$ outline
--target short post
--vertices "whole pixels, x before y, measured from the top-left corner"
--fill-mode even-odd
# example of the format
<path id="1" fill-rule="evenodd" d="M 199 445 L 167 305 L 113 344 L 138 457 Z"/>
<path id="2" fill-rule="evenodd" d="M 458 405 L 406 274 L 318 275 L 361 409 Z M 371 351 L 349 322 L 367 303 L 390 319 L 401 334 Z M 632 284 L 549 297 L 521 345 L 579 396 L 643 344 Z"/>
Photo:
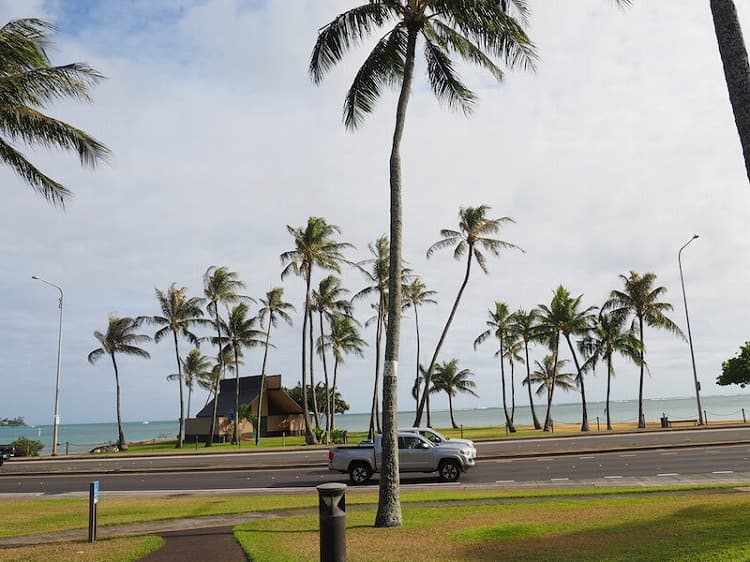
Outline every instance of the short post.
<path id="1" fill-rule="evenodd" d="M 69 453 L 69 445 L 70 445 L 69 441 L 66 441 L 66 450 L 65 455 L 67 456 Z"/>
<path id="2" fill-rule="evenodd" d="M 96 538 L 97 524 L 97 508 L 99 492 L 99 481 L 93 481 L 89 483 L 89 514 L 88 537 L 88 542 L 91 543 L 95 542 Z"/>
<path id="3" fill-rule="evenodd" d="M 195 438 L 195 450 L 197 453 L 198 449 L 198 435 L 196 435 Z"/>
<path id="4" fill-rule="evenodd" d="M 505 430 L 506 438 L 509 434 L 509 428 L 507 423 L 506 421 L 505 428 Z"/>
<path id="5" fill-rule="evenodd" d="M 461 424 L 460 427 L 460 433 L 462 440 L 464 437 L 463 428 L 463 424 Z"/>
<path id="6" fill-rule="evenodd" d="M 154 437 L 152 440 L 152 452 L 155 452 L 156 444 L 156 440 Z"/>
<path id="7" fill-rule="evenodd" d="M 346 562 L 346 511 L 345 494 L 347 485 L 339 483 L 327 483 L 317 486 L 319 497 L 320 547 L 320 562 Z"/>
<path id="8" fill-rule="evenodd" d="M 285 446 L 285 432 L 282 432 L 282 448 L 286 447 Z"/>
<path id="9" fill-rule="evenodd" d="M 597 432 L 600 432 L 600 420 L 598 415 L 596 418 L 597 428 Z"/>
<path id="10" fill-rule="evenodd" d="M 704 421 L 705 425 L 708 425 L 708 420 L 706 411 L 705 410 L 703 411 L 704 415 Z"/>
<path id="11" fill-rule="evenodd" d="M 743 406 L 742 411 L 743 423 L 745 424 L 747 423 L 745 410 Z"/>

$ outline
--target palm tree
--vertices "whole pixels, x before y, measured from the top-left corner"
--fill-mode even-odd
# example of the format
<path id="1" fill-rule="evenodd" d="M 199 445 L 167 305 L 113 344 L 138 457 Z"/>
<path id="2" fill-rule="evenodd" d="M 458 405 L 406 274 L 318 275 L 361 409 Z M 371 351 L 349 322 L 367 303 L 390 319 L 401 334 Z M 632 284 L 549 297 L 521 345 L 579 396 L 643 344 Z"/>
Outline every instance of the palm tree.
<path id="1" fill-rule="evenodd" d="M 551 421 L 550 411 L 551 411 L 552 396 L 554 388 L 559 388 L 565 391 L 575 390 L 575 373 L 561 373 L 561 371 L 569 361 L 565 360 L 554 361 L 554 355 L 547 354 L 544 358 L 542 363 L 535 361 L 536 366 L 536 370 L 531 372 L 522 383 L 528 386 L 539 384 L 535 392 L 539 397 L 546 394 L 547 400 L 547 412 L 546 419 Z M 547 422 L 545 420 L 545 431 L 547 431 Z"/>
<path id="2" fill-rule="evenodd" d="M 199 352 L 197 348 L 190 351 L 187 357 L 181 359 L 185 385 L 188 390 L 187 409 L 187 418 L 190 418 L 191 404 L 191 396 L 196 383 L 200 384 L 200 381 L 212 381 L 211 373 L 210 360 Z M 167 380 L 179 380 L 179 374 L 172 374 L 167 376 Z"/>
<path id="3" fill-rule="evenodd" d="M 362 298 L 375 292 L 377 296 L 377 302 L 374 306 L 376 313 L 375 370 L 369 427 L 370 438 L 374 439 L 375 434 L 381 432 L 381 428 L 378 403 L 380 380 L 382 349 L 382 337 L 386 327 L 389 275 L 390 250 L 388 238 L 382 235 L 374 243 L 368 244 L 368 248 L 373 257 L 357 262 L 357 267 L 366 277 L 370 284 L 354 295 L 353 300 Z"/>
<path id="4" fill-rule="evenodd" d="M 594 318 L 593 312 L 597 307 L 589 307 L 580 311 L 581 302 L 583 294 L 574 299 L 562 285 L 555 291 L 560 305 L 559 328 L 567 343 L 577 371 L 576 383 L 580 389 L 582 404 L 582 417 L 581 432 L 589 431 L 588 417 L 583 372 L 570 336 L 586 336 Z"/>
<path id="5" fill-rule="evenodd" d="M 525 362 L 527 373 L 527 379 L 530 375 L 530 366 L 528 347 L 529 349 L 529 343 L 537 340 L 539 331 L 536 325 L 538 313 L 535 309 L 527 312 L 522 308 L 512 314 L 512 319 L 509 328 L 511 332 L 519 337 L 523 343 L 525 354 Z M 534 428 L 537 430 L 542 428 L 536 414 L 530 385 L 527 385 L 529 402 L 531 411 Z"/>
<path id="6" fill-rule="evenodd" d="M 119 378 L 119 371 L 115 357 L 117 353 L 136 356 L 148 359 L 150 357 L 149 353 L 136 345 L 152 340 L 149 336 L 135 333 L 136 329 L 142 324 L 144 318 L 137 318 L 119 317 L 115 314 L 110 314 L 108 327 L 105 334 L 95 330 L 94 335 L 102 346 L 88 353 L 88 361 L 93 365 L 100 358 L 106 354 L 110 355 L 114 370 L 116 386 L 116 410 L 118 429 L 118 440 L 117 444 L 119 450 L 128 450 L 127 442 L 125 438 L 121 415 L 121 392 Z"/>
<path id="7" fill-rule="evenodd" d="M 456 312 L 463 293 L 468 283 L 472 263 L 475 258 L 483 273 L 488 274 L 485 257 L 481 250 L 490 251 L 495 257 L 499 255 L 501 249 L 512 249 L 523 250 L 513 244 L 488 236 L 498 232 L 501 226 L 515 222 L 511 217 L 487 218 L 487 212 L 491 209 L 486 204 L 475 207 L 461 208 L 459 214 L 459 230 L 442 229 L 440 233 L 443 239 L 432 245 L 427 252 L 428 259 L 436 251 L 440 249 L 454 247 L 453 257 L 458 261 L 466 254 L 466 268 L 464 278 L 456 296 L 453 306 L 442 332 L 425 375 L 426 387 L 428 387 L 432 370 L 436 362 L 441 348 Z M 414 425 L 419 427 L 427 393 L 423 393 L 417 413 Z"/>
<path id="8" fill-rule="evenodd" d="M 420 382 L 421 378 L 420 369 L 420 336 L 419 327 L 418 308 L 427 304 L 438 304 L 432 297 L 436 295 L 436 291 L 427 289 L 422 279 L 415 275 L 410 282 L 403 287 L 403 309 L 414 308 L 416 339 L 416 369 L 414 387 L 415 408 L 418 408 L 419 404 Z M 428 418 L 429 416 L 429 405 L 428 407 Z"/>
<path id="9" fill-rule="evenodd" d="M 222 351 L 226 353 L 232 352 L 235 374 L 235 402 L 232 444 L 239 444 L 238 422 L 239 404 L 239 359 L 245 348 L 263 345 L 263 338 L 265 334 L 261 331 L 253 328 L 257 321 L 256 317 L 248 318 L 249 307 L 244 303 L 240 303 L 233 307 L 227 320 L 220 319 L 221 328 L 224 335 L 218 340 L 222 345 Z"/>
<path id="10" fill-rule="evenodd" d="M 609 299 L 603 308 L 615 315 L 633 316 L 631 327 L 636 328 L 641 347 L 640 352 L 640 369 L 638 419 L 638 428 L 645 428 L 645 418 L 643 412 L 643 393 L 645 358 L 644 331 L 644 324 L 651 327 L 664 329 L 685 339 L 681 329 L 664 313 L 673 310 L 672 305 L 658 300 L 667 292 L 664 286 L 653 287 L 656 277 L 654 273 L 649 272 L 642 275 L 631 270 L 627 276 L 622 274 L 619 276 L 623 283 L 624 287 L 622 291 L 616 290 L 611 291 Z"/>
<path id="11" fill-rule="evenodd" d="M 68 189 L 42 172 L 11 144 L 17 140 L 31 147 L 41 146 L 77 152 L 82 165 L 93 168 L 111 154 L 107 147 L 83 131 L 69 124 L 40 112 L 51 102 L 66 98 L 90 102 L 89 89 L 104 78 L 100 73 L 84 63 L 74 63 L 58 66 L 51 66 L 46 50 L 50 43 L 49 32 L 54 30 L 54 26 L 44 20 L 29 18 L 11 21 L 0 28 L 0 119 L 0 160 L 12 169 L 41 196 L 52 204 L 62 206 L 72 194 Z"/>
<path id="12" fill-rule="evenodd" d="M 261 306 L 258 316 L 262 327 L 268 318 L 268 324 L 265 339 L 263 360 L 261 372 L 261 382 L 257 413 L 257 420 L 258 426 L 255 432 L 255 445 L 259 444 L 262 425 L 262 408 L 265 385 L 266 365 L 267 361 L 268 349 L 270 345 L 270 336 L 271 326 L 276 327 L 279 319 L 283 319 L 288 325 L 292 326 L 293 322 L 289 312 L 295 310 L 294 306 L 290 303 L 283 300 L 283 287 L 273 287 L 266 295 L 265 299 L 260 298 Z"/>
<path id="13" fill-rule="evenodd" d="M 333 384 L 328 394 L 327 406 L 329 412 L 334 412 L 327 416 L 329 437 L 334 428 L 335 398 L 337 391 L 337 384 L 338 368 L 344 361 L 346 355 L 353 354 L 362 358 L 366 342 L 360 337 L 355 320 L 345 315 L 336 315 L 330 318 L 330 334 L 321 340 L 321 353 L 324 347 L 329 347 L 332 351 L 334 362 Z"/>
<path id="14" fill-rule="evenodd" d="M 198 337 L 189 329 L 195 325 L 204 324 L 200 318 L 203 314 L 201 307 L 204 299 L 197 297 L 187 297 L 187 287 L 177 288 L 176 283 L 172 283 L 166 292 L 155 289 L 156 296 L 162 312 L 161 316 L 150 317 L 147 321 L 162 327 L 154 334 L 154 341 L 158 343 L 171 332 L 173 337 L 179 384 L 180 409 L 179 430 L 177 444 L 177 448 L 181 448 L 184 442 L 185 418 L 181 356 L 179 350 L 179 337 L 181 336 L 189 341 L 192 345 L 198 346 L 199 342 Z"/>
<path id="15" fill-rule="evenodd" d="M 517 362 L 521 363 L 525 362 L 521 353 L 523 347 L 523 343 L 519 337 L 510 329 L 508 331 L 508 338 L 506 342 L 505 355 L 508 361 L 510 372 L 511 405 L 510 416 L 511 422 L 514 423 L 515 407 L 515 365 Z M 500 352 L 498 351 L 496 355 Z"/>
<path id="16" fill-rule="evenodd" d="M 281 274 L 282 281 L 289 273 L 294 273 L 304 279 L 306 286 L 305 300 L 303 312 L 302 349 L 302 387 L 304 398 L 304 403 L 307 404 L 307 345 L 308 323 L 310 311 L 312 270 L 314 266 L 327 270 L 340 272 L 340 264 L 345 261 L 342 254 L 343 249 L 352 248 L 351 244 L 334 241 L 332 237 L 336 234 L 340 234 L 340 229 L 335 225 L 329 225 L 324 218 L 316 217 L 310 217 L 304 227 L 295 228 L 287 226 L 288 232 L 292 235 L 295 245 L 294 249 L 281 254 L 280 258 L 284 268 Z M 306 443 L 311 444 L 318 442 L 310 428 L 310 418 L 308 409 L 304 408 L 303 416 L 305 427 Z M 312 364 L 313 351 L 311 347 L 310 352 L 310 364 Z M 311 324 L 308 329 L 313 330 Z"/>
<path id="17" fill-rule="evenodd" d="M 545 305 L 538 305 L 538 335 L 541 340 L 546 340 L 552 352 L 552 356 L 550 360 L 550 365 L 553 370 L 550 374 L 549 392 L 547 394 L 547 407 L 543 431 L 550 431 L 552 422 L 551 415 L 551 406 L 555 388 L 558 386 L 556 382 L 559 353 L 559 340 L 562 328 L 568 320 L 569 302 L 570 295 L 560 286 L 553 294 L 549 307 Z"/>
<path id="18" fill-rule="evenodd" d="M 507 406 L 505 374 L 504 368 L 505 350 L 505 344 L 512 318 L 507 304 L 500 301 L 496 301 L 494 310 L 490 309 L 488 312 L 489 319 L 485 323 L 489 327 L 474 340 L 474 350 L 492 334 L 498 339 L 500 347 L 497 355 L 500 359 L 501 384 L 503 407 L 507 427 L 510 432 L 516 432 L 512 418 L 509 414 Z"/>
<path id="19" fill-rule="evenodd" d="M 318 312 L 320 333 L 317 350 L 322 359 L 324 374 L 325 395 L 326 399 L 325 406 L 327 413 L 332 411 L 330 402 L 331 396 L 331 388 L 329 384 L 329 378 L 326 358 L 325 347 L 322 343 L 325 336 L 324 317 L 331 324 L 333 318 L 342 315 L 351 317 L 353 307 L 350 300 L 343 297 L 350 292 L 341 286 L 341 280 L 333 275 L 329 275 L 320 281 L 318 290 L 313 292 L 313 303 L 311 309 Z M 331 421 L 330 416 L 326 416 L 325 441 L 330 442 Z M 311 323 L 311 333 L 313 332 Z"/>
<path id="20" fill-rule="evenodd" d="M 226 306 L 249 299 L 238 292 L 246 288 L 236 272 L 231 271 L 225 266 L 218 266 L 211 265 L 203 275 L 204 295 L 208 302 L 207 307 L 208 312 L 213 318 L 213 323 L 217 332 L 217 362 L 219 366 L 220 376 L 215 379 L 215 386 L 213 393 L 215 398 L 213 407 L 209 438 L 206 443 L 207 448 L 213 445 L 217 423 L 218 400 L 220 381 L 225 372 L 223 357 L 221 350 L 221 326 L 219 308 L 220 303 Z"/>
<path id="21" fill-rule="evenodd" d="M 384 88 L 400 85 L 390 159 L 390 226 L 391 256 L 389 270 L 389 322 L 386 337 L 383 395 L 383 466 L 381 471 L 379 504 L 375 523 L 377 527 L 400 526 L 402 521 L 399 496 L 397 441 L 397 398 L 396 369 L 399 353 L 401 298 L 402 213 L 401 206 L 401 163 L 400 148 L 414 71 L 416 47 L 419 37 L 424 41 L 428 78 L 436 97 L 469 114 L 476 100 L 474 93 L 463 84 L 453 68 L 452 54 L 487 70 L 499 81 L 503 73 L 492 58 L 504 60 L 508 66 L 533 67 L 535 55 L 534 48 L 524 31 L 526 9 L 524 1 L 478 2 L 474 0 L 371 0 L 341 14 L 320 30 L 312 55 L 309 69 L 314 83 L 319 84 L 327 72 L 340 61 L 350 49 L 379 28 L 394 25 L 379 40 L 358 72 L 346 97 L 344 108 L 344 122 L 349 129 L 356 129 L 371 111 Z M 520 23 L 514 17 L 516 11 Z"/>
<path id="22" fill-rule="evenodd" d="M 612 430 L 610 411 L 610 401 L 611 379 L 614 374 L 612 364 L 613 354 L 618 353 L 638 365 L 640 361 L 640 343 L 633 330 L 624 331 L 623 326 L 626 317 L 600 312 L 596 321 L 591 327 L 591 333 L 579 343 L 580 350 L 588 357 L 582 367 L 583 370 L 594 370 L 599 361 L 605 360 L 607 368 L 607 378 L 606 401 L 607 430 Z"/>
<path id="23" fill-rule="evenodd" d="M 747 109 L 750 105 L 750 66 L 736 7 L 733 0 L 710 0 L 710 5 L 714 27 L 722 63 L 729 96 L 743 152 L 747 175 L 750 180 L 750 113 Z"/>
<path id="24" fill-rule="evenodd" d="M 432 379 L 433 387 L 431 391 L 435 393 L 444 392 L 448 395 L 450 417 L 453 429 L 456 429 L 460 427 L 455 420 L 453 408 L 453 398 L 459 393 L 467 393 L 478 398 L 478 394 L 475 391 L 476 383 L 468 378 L 474 375 L 469 369 L 465 369 L 459 370 L 456 358 L 446 362 L 436 364 L 434 375 Z"/>

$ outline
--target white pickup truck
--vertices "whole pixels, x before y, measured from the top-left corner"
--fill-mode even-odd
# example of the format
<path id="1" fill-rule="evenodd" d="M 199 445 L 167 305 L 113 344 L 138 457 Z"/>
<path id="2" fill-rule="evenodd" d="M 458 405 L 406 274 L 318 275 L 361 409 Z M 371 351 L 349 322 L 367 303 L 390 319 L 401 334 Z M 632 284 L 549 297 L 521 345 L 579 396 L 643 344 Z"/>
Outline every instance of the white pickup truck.
<path id="1" fill-rule="evenodd" d="M 452 445 L 448 442 L 437 446 L 421 435 L 413 433 L 398 432 L 398 439 L 400 472 L 438 473 L 441 481 L 452 482 L 457 481 L 462 473 L 475 465 L 475 450 L 462 444 Z M 374 473 L 379 472 L 382 458 L 382 436 L 377 435 L 374 443 L 362 443 L 358 445 L 336 447 L 329 450 L 329 470 L 349 474 L 350 481 L 356 485 L 366 483 Z"/>

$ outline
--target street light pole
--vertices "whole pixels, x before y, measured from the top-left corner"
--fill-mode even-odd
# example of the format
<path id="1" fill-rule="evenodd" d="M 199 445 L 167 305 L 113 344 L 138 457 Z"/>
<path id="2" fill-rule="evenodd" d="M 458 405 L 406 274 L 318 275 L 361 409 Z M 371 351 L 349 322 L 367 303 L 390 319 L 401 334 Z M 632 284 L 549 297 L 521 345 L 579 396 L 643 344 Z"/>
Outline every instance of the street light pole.
<path id="1" fill-rule="evenodd" d="M 697 375 L 691 331 L 686 296 L 683 272 L 681 261 L 681 253 L 691 242 L 699 237 L 696 233 L 689 241 L 682 246 L 678 252 L 678 262 L 686 319 L 688 333 L 688 337 L 693 371 L 698 414 L 698 421 L 700 426 L 704 425 L 703 412 L 700 399 L 700 384 L 698 380 Z"/>
<path id="2" fill-rule="evenodd" d="M 55 288 L 60 292 L 59 303 L 60 312 L 59 317 L 58 343 L 57 360 L 55 397 L 54 406 L 53 436 L 52 449 L 52 456 L 57 456 L 59 425 L 60 420 L 59 411 L 60 372 L 61 366 L 61 350 L 62 334 L 63 314 L 64 294 L 61 287 L 37 276 L 32 276 L 32 279 L 38 280 Z"/>

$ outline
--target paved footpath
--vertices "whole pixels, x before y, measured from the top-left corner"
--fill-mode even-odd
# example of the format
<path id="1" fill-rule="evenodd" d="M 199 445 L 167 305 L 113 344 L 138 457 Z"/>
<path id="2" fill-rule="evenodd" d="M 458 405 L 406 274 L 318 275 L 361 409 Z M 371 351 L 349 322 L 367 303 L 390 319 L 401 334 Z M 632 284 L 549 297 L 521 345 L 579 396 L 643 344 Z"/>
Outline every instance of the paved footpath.
<path id="1" fill-rule="evenodd" d="M 246 562 L 247 558 L 243 550 L 234 538 L 232 531 L 233 526 L 225 526 L 167 532 L 159 535 L 167 541 L 165 545 L 140 559 L 143 562 L 169 562 L 200 561 Z"/>

